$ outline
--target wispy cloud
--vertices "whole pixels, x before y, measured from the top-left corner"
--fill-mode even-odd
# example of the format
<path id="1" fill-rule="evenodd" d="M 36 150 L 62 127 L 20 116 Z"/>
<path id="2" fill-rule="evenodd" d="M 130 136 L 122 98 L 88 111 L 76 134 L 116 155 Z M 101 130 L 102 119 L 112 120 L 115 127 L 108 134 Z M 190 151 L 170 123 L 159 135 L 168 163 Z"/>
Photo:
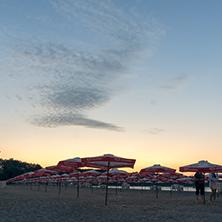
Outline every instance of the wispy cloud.
<path id="1" fill-rule="evenodd" d="M 169 79 L 162 85 L 158 88 L 158 91 L 165 92 L 177 91 L 178 90 L 184 87 L 187 83 L 190 78 L 190 76 L 186 75 L 178 75 L 180 76 L 176 76 Z"/>
<path id="2" fill-rule="evenodd" d="M 165 131 L 164 129 L 156 128 L 151 128 L 147 130 L 144 131 L 147 133 L 151 134 L 152 135 L 156 135 Z"/>
<path id="3" fill-rule="evenodd" d="M 106 105 L 116 94 L 116 90 L 121 91 L 121 79 L 126 73 L 133 60 L 146 51 L 150 51 L 150 47 L 159 37 L 163 32 L 156 26 L 151 23 L 141 23 L 137 14 L 127 14 L 114 6 L 111 1 L 56 1 L 50 0 L 53 8 L 64 24 L 69 28 L 70 32 L 75 28 L 84 39 L 80 39 L 73 34 L 69 37 L 69 43 L 66 43 L 64 39 L 53 41 L 47 39 L 43 41 L 35 36 L 35 40 L 17 39 L 21 40 L 19 44 L 7 49 L 8 62 L 13 66 L 9 67 L 3 67 L 11 78 L 19 80 L 22 88 L 26 88 L 27 91 L 22 95 L 15 94 L 19 100 L 26 98 L 33 109 L 35 114 L 30 116 L 29 121 L 35 125 L 45 127 L 56 127 L 66 125 L 72 125 L 83 126 L 91 128 L 99 128 L 120 131 L 124 129 L 114 124 L 90 119 L 87 114 L 90 110 Z M 89 48 L 76 46 L 76 39 L 86 45 L 90 46 Z M 46 18 L 52 22 L 53 20 L 47 15 L 40 15 L 35 19 Z"/>

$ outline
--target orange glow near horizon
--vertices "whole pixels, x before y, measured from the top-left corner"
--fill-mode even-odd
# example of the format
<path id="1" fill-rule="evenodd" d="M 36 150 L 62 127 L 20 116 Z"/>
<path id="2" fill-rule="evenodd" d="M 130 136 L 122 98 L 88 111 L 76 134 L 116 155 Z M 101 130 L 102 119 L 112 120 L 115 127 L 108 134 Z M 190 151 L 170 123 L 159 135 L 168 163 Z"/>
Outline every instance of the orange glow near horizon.
<path id="1" fill-rule="evenodd" d="M 0 157 L 4 159 L 12 158 L 26 162 L 39 164 L 43 167 L 55 165 L 61 160 L 77 157 L 87 157 L 100 156 L 106 154 L 112 154 L 120 157 L 136 159 L 134 169 L 126 169 L 127 172 L 138 172 L 143 168 L 149 167 L 158 164 L 175 169 L 179 173 L 179 167 L 203 160 L 208 160 L 209 162 L 221 165 L 221 155 L 214 155 L 220 152 L 220 144 L 211 142 L 211 135 L 203 139 L 196 137 L 195 140 L 191 137 L 186 141 L 179 133 L 171 134 L 167 133 L 153 136 L 145 133 L 139 133 L 134 130 L 127 132 L 114 132 L 98 130 L 93 130 L 85 128 L 77 127 L 45 128 L 39 128 L 29 125 L 28 130 L 22 129 L 23 130 L 14 129 L 9 135 L 7 131 L 1 131 L 6 142 L 2 142 L 1 154 Z M 215 152 L 209 152 L 213 146 Z M 6 138 L 13 135 L 13 139 Z M 187 174 L 192 175 L 192 173 Z"/>

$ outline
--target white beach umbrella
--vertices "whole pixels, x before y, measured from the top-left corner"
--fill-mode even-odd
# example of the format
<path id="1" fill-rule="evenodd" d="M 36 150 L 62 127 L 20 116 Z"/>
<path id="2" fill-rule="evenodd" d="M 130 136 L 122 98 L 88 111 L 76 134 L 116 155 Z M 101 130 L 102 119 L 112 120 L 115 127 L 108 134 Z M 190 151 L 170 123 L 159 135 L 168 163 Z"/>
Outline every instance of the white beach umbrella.
<path id="1" fill-rule="evenodd" d="M 205 177 L 205 173 L 211 172 L 213 171 L 218 172 L 222 172 L 222 167 L 221 165 L 213 164 L 207 161 L 202 160 L 197 163 L 192 164 L 184 166 L 183 166 L 179 168 L 180 172 L 203 172 Z M 204 193 L 204 205 L 205 203 L 205 191 Z M 205 182 L 205 179 L 204 180 Z M 205 186 L 204 187 L 205 189 Z"/>

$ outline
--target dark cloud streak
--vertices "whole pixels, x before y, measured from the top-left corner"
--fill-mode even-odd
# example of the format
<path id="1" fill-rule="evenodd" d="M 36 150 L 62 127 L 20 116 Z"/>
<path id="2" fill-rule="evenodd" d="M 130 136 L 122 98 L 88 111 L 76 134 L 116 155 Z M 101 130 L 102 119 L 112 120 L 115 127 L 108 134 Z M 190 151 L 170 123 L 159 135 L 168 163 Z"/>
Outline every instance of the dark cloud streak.
<path id="1" fill-rule="evenodd" d="M 90 128 L 106 129 L 110 130 L 119 131 L 124 131 L 124 129 L 113 124 L 107 123 L 104 122 L 91 119 L 88 118 L 83 115 L 70 113 L 62 114 L 58 115 L 58 113 L 54 114 L 56 115 L 51 114 L 50 116 L 36 116 L 31 119 L 31 121 L 34 125 L 42 127 L 50 127 L 69 126 L 73 125 L 80 126 L 84 126 Z"/>

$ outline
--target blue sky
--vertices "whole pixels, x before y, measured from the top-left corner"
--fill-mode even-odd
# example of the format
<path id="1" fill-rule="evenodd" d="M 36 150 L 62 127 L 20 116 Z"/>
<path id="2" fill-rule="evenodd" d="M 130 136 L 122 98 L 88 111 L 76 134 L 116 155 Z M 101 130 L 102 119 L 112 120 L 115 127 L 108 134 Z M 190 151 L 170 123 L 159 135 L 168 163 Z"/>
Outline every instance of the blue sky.
<path id="1" fill-rule="evenodd" d="M 39 163 L 44 166 L 56 164 L 59 160 L 75 157 L 95 156 L 110 153 L 121 157 L 137 158 L 135 170 L 155 164 L 159 164 L 177 168 L 203 159 L 218 164 L 222 164 L 219 157 L 221 152 L 221 117 L 222 106 L 220 100 L 222 88 L 221 41 L 222 37 L 221 26 L 222 20 L 221 11 L 222 3 L 218 1 L 156 1 L 152 0 L 92 1 L 56 1 L 52 0 L 26 1 L 1 0 L 0 5 L 0 62 L 1 142 L 1 157 L 19 159 L 29 162 Z"/>

